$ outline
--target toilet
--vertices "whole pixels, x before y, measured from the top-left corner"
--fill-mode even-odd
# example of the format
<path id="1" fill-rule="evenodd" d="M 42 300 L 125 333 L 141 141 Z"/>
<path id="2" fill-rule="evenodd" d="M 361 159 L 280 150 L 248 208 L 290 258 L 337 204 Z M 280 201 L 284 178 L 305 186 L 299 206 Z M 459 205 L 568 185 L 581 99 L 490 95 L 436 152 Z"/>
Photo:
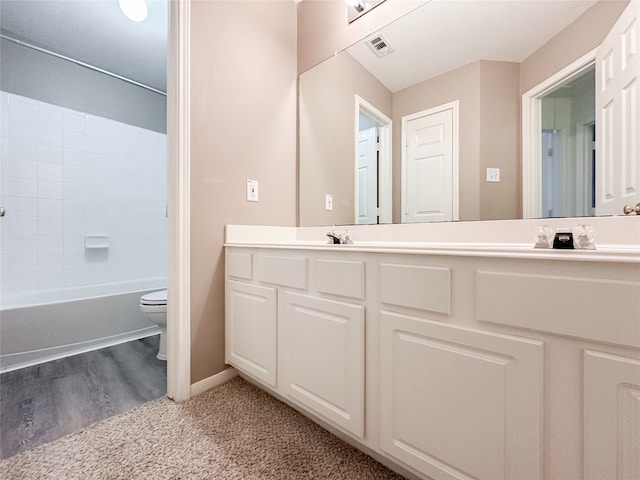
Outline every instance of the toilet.
<path id="1" fill-rule="evenodd" d="M 151 292 L 140 297 L 140 310 L 147 315 L 149 319 L 160 327 L 161 331 L 159 349 L 156 357 L 160 360 L 167 360 L 166 351 L 167 297 L 167 290 L 163 290 L 161 291 Z"/>

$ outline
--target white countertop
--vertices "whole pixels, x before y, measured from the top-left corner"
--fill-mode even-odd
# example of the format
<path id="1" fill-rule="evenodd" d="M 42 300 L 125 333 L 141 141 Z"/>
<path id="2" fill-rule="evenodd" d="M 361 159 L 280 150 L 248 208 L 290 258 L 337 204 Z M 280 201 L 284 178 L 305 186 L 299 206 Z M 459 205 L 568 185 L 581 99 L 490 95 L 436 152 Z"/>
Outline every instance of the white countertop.
<path id="1" fill-rule="evenodd" d="M 595 218 L 587 219 L 596 229 L 596 250 L 575 249 L 571 250 L 534 249 L 533 233 L 536 225 L 549 224 L 555 228 L 568 227 L 585 222 L 585 219 L 560 219 L 481 222 L 462 222 L 451 224 L 425 224 L 334 227 L 287 227 L 227 225 L 225 247 L 246 247 L 274 249 L 317 250 L 356 252 L 416 254 L 541 259 L 548 260 L 640 263 L 640 218 L 632 219 L 625 217 L 609 217 L 605 219 Z M 339 234 L 348 229 L 354 243 L 349 245 L 327 244 L 326 233 L 333 229 Z M 479 241 L 469 242 L 468 237 Z M 505 243 L 504 239 L 514 239 Z M 599 238 L 603 239 L 602 243 L 597 242 Z"/>

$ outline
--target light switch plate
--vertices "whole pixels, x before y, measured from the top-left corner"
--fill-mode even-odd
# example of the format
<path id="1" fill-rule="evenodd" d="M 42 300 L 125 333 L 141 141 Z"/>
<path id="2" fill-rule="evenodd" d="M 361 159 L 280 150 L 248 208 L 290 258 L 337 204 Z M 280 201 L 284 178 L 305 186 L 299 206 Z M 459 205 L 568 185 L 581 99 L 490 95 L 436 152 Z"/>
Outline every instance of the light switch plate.
<path id="1" fill-rule="evenodd" d="M 333 196 L 329 194 L 326 194 L 325 197 L 325 210 L 330 211 L 333 209 Z"/>
<path id="2" fill-rule="evenodd" d="M 486 171 L 486 181 L 489 182 L 500 182 L 500 168 L 487 168 Z"/>
<path id="3" fill-rule="evenodd" d="M 256 180 L 247 179 L 247 200 L 249 201 L 258 202 L 258 181 Z"/>

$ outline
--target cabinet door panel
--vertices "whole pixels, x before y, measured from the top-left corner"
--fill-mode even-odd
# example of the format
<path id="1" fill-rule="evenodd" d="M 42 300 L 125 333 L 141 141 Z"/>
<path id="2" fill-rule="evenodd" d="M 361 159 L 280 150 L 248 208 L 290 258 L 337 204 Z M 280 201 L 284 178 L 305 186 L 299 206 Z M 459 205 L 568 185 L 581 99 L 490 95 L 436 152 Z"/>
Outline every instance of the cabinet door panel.
<path id="1" fill-rule="evenodd" d="M 628 358 L 592 351 L 584 351 L 584 480 L 615 479 L 628 480 L 640 478 L 640 361 Z"/>
<path id="2" fill-rule="evenodd" d="M 253 285 L 227 280 L 226 285 L 226 362 L 275 388 L 277 380 L 276 369 L 276 339 L 277 289 Z"/>
<path id="3" fill-rule="evenodd" d="M 356 435 L 363 437 L 364 433 L 364 306 L 320 299 L 284 291 L 281 298 L 279 346 L 280 370 L 284 393 L 316 412 Z"/>
<path id="4" fill-rule="evenodd" d="M 384 451 L 435 479 L 514 479 L 540 479 L 542 474 L 542 397 L 543 345 L 539 342 L 447 325 L 383 311 L 381 315 L 381 419 L 381 446 Z"/>

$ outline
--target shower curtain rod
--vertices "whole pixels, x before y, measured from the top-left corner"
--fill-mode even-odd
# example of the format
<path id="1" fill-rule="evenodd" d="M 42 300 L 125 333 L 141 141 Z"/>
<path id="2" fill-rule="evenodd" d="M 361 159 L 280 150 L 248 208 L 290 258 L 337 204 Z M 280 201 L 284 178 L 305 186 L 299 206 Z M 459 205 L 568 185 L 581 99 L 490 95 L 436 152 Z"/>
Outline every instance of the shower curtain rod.
<path id="1" fill-rule="evenodd" d="M 161 95 L 166 96 L 166 92 L 117 74 L 100 68 L 95 66 L 72 58 L 23 41 L 17 39 L 3 33 L 0 33 L 0 38 L 37 51 L 65 60 L 78 65 L 118 79 L 140 87 Z"/>

